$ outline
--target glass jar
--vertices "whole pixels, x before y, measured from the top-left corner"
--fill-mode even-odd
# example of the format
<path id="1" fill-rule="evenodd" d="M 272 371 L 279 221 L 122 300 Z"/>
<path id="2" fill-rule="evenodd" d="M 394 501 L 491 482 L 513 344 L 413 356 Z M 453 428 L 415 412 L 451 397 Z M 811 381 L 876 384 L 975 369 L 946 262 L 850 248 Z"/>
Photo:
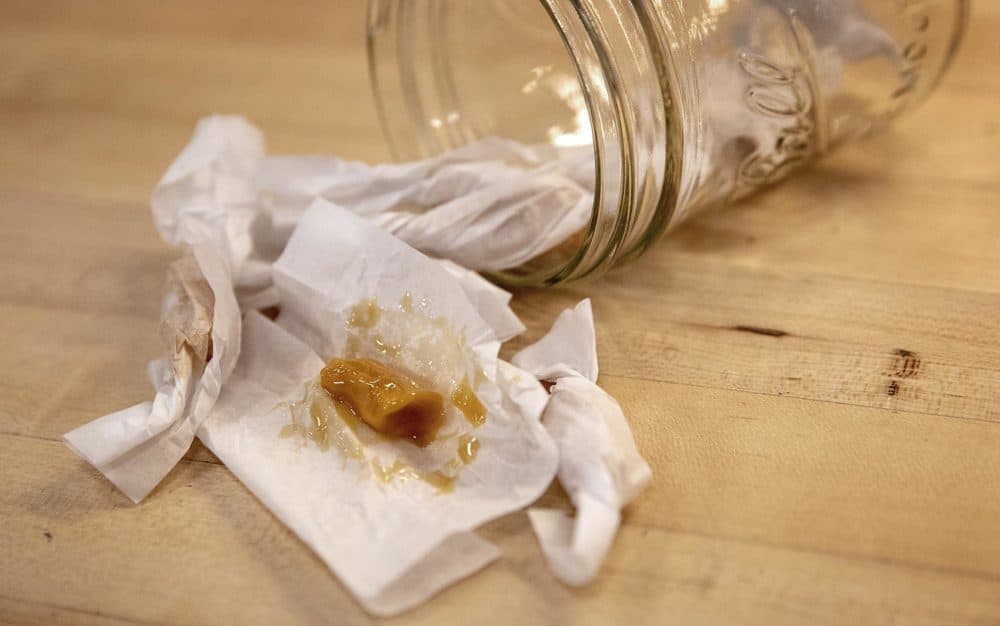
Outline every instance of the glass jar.
<path id="1" fill-rule="evenodd" d="M 499 279 L 514 284 L 549 284 L 593 274 L 639 254 L 667 230 L 700 209 L 731 202 L 782 179 L 792 171 L 842 143 L 874 132 L 924 98 L 934 88 L 955 52 L 967 19 L 968 0 L 369 0 L 369 65 L 384 130 L 396 158 L 409 160 L 439 154 L 484 137 L 498 136 L 532 146 L 547 145 L 583 172 L 592 161 L 594 200 L 588 227 L 526 264 L 500 273 Z"/>

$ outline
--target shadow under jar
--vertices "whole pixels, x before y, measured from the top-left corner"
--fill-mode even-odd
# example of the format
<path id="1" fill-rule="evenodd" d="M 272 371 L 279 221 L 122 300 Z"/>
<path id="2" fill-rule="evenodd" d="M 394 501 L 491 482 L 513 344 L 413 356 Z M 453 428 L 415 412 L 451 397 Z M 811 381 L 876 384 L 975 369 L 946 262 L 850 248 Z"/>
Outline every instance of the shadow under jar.
<path id="1" fill-rule="evenodd" d="M 548 148 L 553 159 L 566 159 L 577 174 L 587 179 L 594 198 L 588 223 L 575 234 L 526 263 L 495 274 L 507 284 L 553 284 L 599 272 L 642 253 L 658 236 L 696 211 L 736 200 L 783 178 L 796 168 L 841 144 L 877 130 L 924 98 L 940 79 L 955 52 L 967 22 L 968 0 L 370 0 L 368 29 L 370 70 L 385 134 L 397 159 L 408 160 L 433 156 L 487 137 L 499 137 L 530 146 Z"/>

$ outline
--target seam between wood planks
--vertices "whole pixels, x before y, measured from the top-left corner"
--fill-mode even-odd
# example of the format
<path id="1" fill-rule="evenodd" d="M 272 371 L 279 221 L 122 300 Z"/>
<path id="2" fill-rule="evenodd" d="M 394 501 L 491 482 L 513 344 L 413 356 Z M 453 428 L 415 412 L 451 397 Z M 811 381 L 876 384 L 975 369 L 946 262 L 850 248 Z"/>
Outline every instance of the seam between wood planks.
<path id="1" fill-rule="evenodd" d="M 902 560 L 862 553 L 842 552 L 795 544 L 786 544 L 750 537 L 742 537 L 721 533 L 702 532 L 690 529 L 651 525 L 630 520 L 627 507 L 624 516 L 623 524 L 631 528 L 650 530 L 663 533 L 695 536 L 715 540 L 803 554 L 831 557 L 864 564 L 873 564 L 893 567 L 918 572 L 969 578 L 991 582 L 1000 582 L 1000 575 L 979 571 L 948 567 L 927 563 Z M 183 457 L 178 463 L 200 463 L 215 466 L 224 470 L 235 478 L 223 463 Z M 52 443 L 62 443 L 45 437 L 4 433 L 0 433 L 0 436 L 10 436 Z M 242 482 L 236 479 L 237 483 L 249 494 L 253 495 Z"/>
<path id="2" fill-rule="evenodd" d="M 615 374 L 601 374 L 600 379 L 608 378 L 667 385 L 700 389 L 705 389 L 730 393 L 756 395 L 770 398 L 829 404 L 885 412 L 896 415 L 910 415 L 961 420 L 989 424 L 1000 424 L 1000 421 L 981 418 L 919 411 L 894 409 L 864 404 L 858 404 L 842 401 L 785 394 L 713 386 L 695 383 L 665 381 L 646 377 L 634 377 Z"/>
<path id="3" fill-rule="evenodd" d="M 773 279 L 793 281 L 807 278 L 869 284 L 877 287 L 900 286 L 962 294 L 985 295 L 1000 295 L 1000 284 L 996 290 L 907 281 L 895 281 L 867 276 L 857 276 L 819 270 L 783 266 L 780 271 L 748 261 L 742 261 L 731 258 L 685 251 L 675 248 L 670 251 L 683 259 L 707 259 L 718 266 L 736 268 L 750 275 L 769 277 Z M 631 272 L 629 276 L 630 284 L 617 281 L 611 282 L 615 287 L 630 288 L 640 285 L 647 288 L 659 286 L 644 276 L 656 277 L 652 272 Z M 662 241 L 661 245 L 670 246 L 669 236 Z M 614 278 L 613 272 L 609 277 Z"/>
<path id="4" fill-rule="evenodd" d="M 203 113 L 183 113 L 169 114 L 168 110 L 151 111 L 140 109 L 128 109 L 114 110 L 73 106 L 62 107 L 35 103 L 32 108 L 0 106 L 0 115 L 12 118 L 44 119 L 49 116 L 59 120 L 68 120 L 83 118 L 99 121 L 124 122 L 134 124 L 138 127 L 155 126 L 159 129 L 186 129 L 188 138 L 193 132 L 198 119 L 210 116 L 213 112 L 210 107 L 205 109 Z M 333 127 L 333 122 L 321 125 L 314 124 L 310 125 L 297 124 L 287 118 L 274 118 L 261 115 L 250 119 L 255 126 L 267 128 L 269 136 L 288 135 L 304 136 L 315 134 L 318 129 L 329 129 Z M 179 153 L 188 141 L 186 137 L 176 145 L 175 153 Z M 379 128 L 373 126 L 372 133 L 373 139 L 378 139 Z M 165 172 L 170 163 L 164 163 L 162 171 Z M 25 189 L 16 189 L 23 193 Z M 937 185 L 942 186 L 943 181 Z"/>
<path id="5" fill-rule="evenodd" d="M 779 543 L 755 538 L 747 538 L 721 533 L 709 533 L 683 528 L 654 526 L 628 521 L 627 508 L 622 524 L 637 529 L 645 529 L 669 534 L 686 535 L 750 546 L 829 557 L 855 562 L 869 563 L 912 571 L 975 579 L 987 582 L 1000 583 L 1000 575 L 986 572 L 941 566 L 929 563 L 920 563 L 845 551 L 827 550 L 806 546 Z M 614 570 L 618 572 L 625 572 L 625 570 Z"/>
<path id="6" fill-rule="evenodd" d="M 832 347 L 841 346 L 865 348 L 871 348 L 874 344 L 854 340 L 832 339 L 819 335 L 810 335 L 790 332 L 764 327 L 745 325 L 725 326 L 680 320 L 667 320 L 673 324 L 699 329 L 724 332 L 743 332 L 776 339 L 787 337 L 791 340 L 800 339 L 810 340 L 822 343 Z M 978 365 L 969 365 L 921 356 L 920 361 L 925 364 L 931 364 L 944 367 L 954 367 L 979 372 L 995 373 L 1000 374 L 1000 365 L 993 367 Z M 830 350 L 824 353 L 836 356 L 856 356 L 858 352 L 839 350 Z M 790 352 L 801 352 L 800 348 Z M 998 292 L 998 301 L 1000 301 L 1000 292 Z M 868 352 L 862 349 L 862 355 Z"/>
<path id="7" fill-rule="evenodd" d="M 40 601 L 0 594 L 0 599 L 41 607 L 81 614 L 101 618 L 106 618 L 139 625 L 150 624 L 169 626 L 170 622 L 152 622 L 103 611 L 92 610 L 54 603 L 44 601 Z"/>

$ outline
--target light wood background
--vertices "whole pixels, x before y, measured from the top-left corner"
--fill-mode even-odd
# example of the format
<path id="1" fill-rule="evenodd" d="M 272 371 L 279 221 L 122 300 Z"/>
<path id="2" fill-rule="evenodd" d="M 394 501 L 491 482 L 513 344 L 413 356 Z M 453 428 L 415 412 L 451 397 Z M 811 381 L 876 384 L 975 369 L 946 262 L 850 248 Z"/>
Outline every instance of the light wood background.
<path id="1" fill-rule="evenodd" d="M 643 260 L 594 284 L 519 294 L 517 307 L 537 335 L 559 310 L 587 294 L 595 299 L 604 385 L 620 399 L 656 475 L 650 487 L 627 512 L 627 520 L 598 582 L 583 590 L 566 589 L 549 574 L 523 514 L 512 515 L 483 530 L 506 554 L 501 561 L 398 621 L 417 624 L 786 623 L 1000 624 L 1000 36 L 1000 2 L 980 0 L 959 62 L 930 101 L 885 136 L 848 149 L 775 191 L 689 224 Z M 144 504 L 135 506 L 58 441 L 62 433 L 98 416 L 148 398 L 144 364 L 160 353 L 156 324 L 165 267 L 175 254 L 156 239 L 147 210 L 148 193 L 204 113 L 242 112 L 264 127 L 274 152 L 331 152 L 366 159 L 385 158 L 364 69 L 363 2 L 232 0 L 134 1 L 0 0 L 0 320 L 0 621 L 43 624 L 180 623 L 366 623 L 368 619 L 324 566 L 205 450 L 198 445 Z M 552 489 L 546 503 L 568 508 L 564 495 Z"/>

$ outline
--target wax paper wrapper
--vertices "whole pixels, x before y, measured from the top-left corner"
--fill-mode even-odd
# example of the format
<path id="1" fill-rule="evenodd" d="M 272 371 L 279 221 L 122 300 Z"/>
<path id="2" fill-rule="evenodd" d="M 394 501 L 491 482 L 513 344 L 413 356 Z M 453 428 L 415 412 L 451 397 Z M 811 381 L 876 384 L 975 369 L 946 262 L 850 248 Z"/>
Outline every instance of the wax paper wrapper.
<path id="1" fill-rule="evenodd" d="M 556 246 L 588 224 L 593 203 L 594 169 L 592 151 L 526 145 L 491 137 L 428 159 L 409 163 L 370 165 L 329 156 L 266 156 L 263 134 L 243 118 L 232 116 L 213 116 L 200 121 L 190 142 L 169 169 L 153 194 L 153 214 L 158 230 L 166 241 L 176 244 L 211 230 L 232 262 L 236 293 L 242 305 L 255 308 L 276 304 L 277 296 L 271 285 L 270 265 L 280 254 L 299 219 L 315 199 L 321 197 L 350 210 L 433 257 L 450 259 L 469 269 L 490 270 L 514 267 Z"/>
<path id="2" fill-rule="evenodd" d="M 493 329 L 498 341 L 504 342 L 523 333 L 527 329 L 509 306 L 512 294 L 488 281 L 479 274 L 442 258 L 439 263 L 457 279 L 465 295 L 483 318 Z"/>
<path id="3" fill-rule="evenodd" d="M 286 215 L 320 197 L 353 211 L 429 255 L 449 259 L 469 269 L 496 270 L 515 267 L 558 245 L 587 225 L 593 205 L 593 157 L 591 151 L 561 152 L 551 147 L 529 146 L 491 136 L 434 157 L 410 163 L 370 165 L 327 157 L 271 157 L 262 164 L 259 184 L 272 209 Z"/>
<path id="4" fill-rule="evenodd" d="M 197 243 L 190 247 L 189 254 L 171 266 L 168 276 L 168 293 L 164 304 L 160 331 L 169 349 L 167 359 L 152 363 L 150 369 L 157 391 L 154 399 L 100 418 L 64 435 L 64 440 L 72 449 L 98 469 L 136 503 L 144 498 L 185 454 L 220 393 L 223 383 L 232 371 L 239 356 L 241 317 L 232 287 L 229 264 L 214 243 Z"/>
<path id="5" fill-rule="evenodd" d="M 392 615 L 420 603 L 445 586 L 481 568 L 497 556 L 498 550 L 470 532 L 482 523 L 528 505 L 542 493 L 553 478 L 558 463 L 555 445 L 537 418 L 545 396 L 535 378 L 498 359 L 498 328 L 482 317 L 456 274 L 352 213 L 319 200 L 302 217 L 282 256 L 274 264 L 274 280 L 282 310 L 275 323 L 255 313 L 247 316 L 240 362 L 208 420 L 202 426 L 198 436 L 274 513 L 316 551 L 367 610 L 378 615 Z M 423 449 L 406 442 L 383 440 L 365 426 L 351 426 L 313 383 L 327 358 L 372 358 L 419 375 L 452 401 L 438 439 Z M 468 384 L 486 409 L 485 419 L 470 419 L 458 408 L 455 391 Z"/>
<path id="6" fill-rule="evenodd" d="M 643 489 L 651 477 L 651 470 L 636 448 L 630 428 L 617 402 L 596 384 L 598 373 L 595 334 L 590 299 L 560 314 L 548 335 L 514 356 L 513 364 L 543 379 L 555 382 L 542 419 L 545 427 L 556 442 L 559 452 L 558 478 L 576 507 L 575 520 L 556 510 L 534 509 L 529 511 L 530 520 L 549 565 L 560 580 L 574 586 L 584 585 L 595 577 L 613 541 L 621 520 L 620 510 Z"/>
<path id="7" fill-rule="evenodd" d="M 240 303 L 245 309 L 271 306 L 277 302 L 271 278 L 271 265 L 285 245 L 292 226 L 279 227 L 269 215 L 263 213 L 258 202 L 259 193 L 255 179 L 265 157 L 264 136 L 244 118 L 233 116 L 212 116 L 199 121 L 192 138 L 168 169 L 152 194 L 151 206 L 154 223 L 164 241 L 177 246 L 194 241 L 209 241 L 230 264 L 235 292 Z"/>

